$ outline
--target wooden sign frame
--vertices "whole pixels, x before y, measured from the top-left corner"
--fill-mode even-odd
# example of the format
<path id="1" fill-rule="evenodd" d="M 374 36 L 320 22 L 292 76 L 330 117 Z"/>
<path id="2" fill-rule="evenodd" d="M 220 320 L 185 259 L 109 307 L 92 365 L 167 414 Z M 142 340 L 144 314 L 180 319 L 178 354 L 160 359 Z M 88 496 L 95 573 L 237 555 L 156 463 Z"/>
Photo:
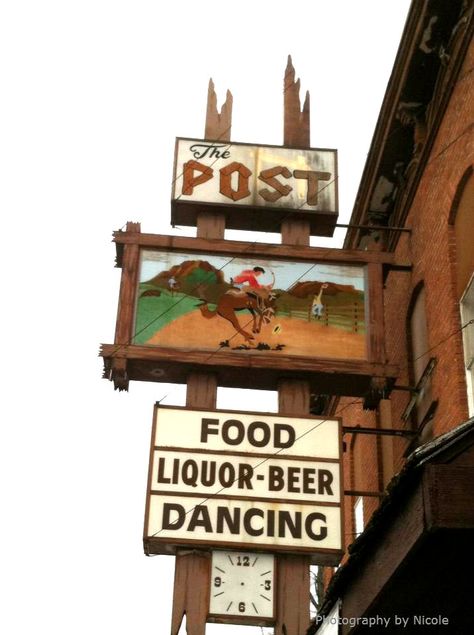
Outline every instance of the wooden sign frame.
<path id="1" fill-rule="evenodd" d="M 332 236 L 338 219 L 338 168 L 337 149 L 277 146 L 205 139 L 177 138 L 175 146 L 174 171 L 171 206 L 171 221 L 173 225 L 197 226 L 199 213 L 226 212 L 226 228 L 253 231 L 279 232 L 283 220 L 290 219 L 308 222 L 311 235 Z M 194 199 L 184 193 L 188 189 L 183 176 L 183 162 L 178 163 L 178 157 L 184 144 L 191 144 L 190 148 L 196 148 L 195 152 L 188 150 L 185 165 L 194 164 L 196 175 L 192 180 L 198 190 L 201 181 L 216 182 L 214 188 L 219 202 L 213 201 L 208 197 Z M 223 195 L 226 189 L 221 177 L 219 186 L 219 173 L 233 167 L 236 177 L 238 165 L 245 172 L 246 180 L 253 183 L 254 192 L 247 189 L 245 198 L 240 198 L 239 193 L 230 189 L 230 175 L 225 176 L 229 195 L 226 199 Z M 307 204 L 298 197 L 291 204 L 287 202 L 288 190 L 294 190 L 298 181 L 313 190 L 317 200 L 318 194 L 331 192 L 332 205 Z M 332 172 L 316 171 L 310 173 L 327 180 L 316 180 L 313 188 L 304 178 L 306 170 L 287 170 L 284 154 L 288 154 L 289 163 L 304 165 L 321 170 L 321 165 L 331 165 Z M 247 150 L 250 154 L 249 159 L 253 173 L 240 161 Z M 266 192 L 267 202 L 256 193 Z M 270 158 L 272 151 L 275 155 L 274 166 Z M 290 159 L 292 155 L 298 156 L 298 161 Z M 265 151 L 269 158 L 264 160 Z M 205 154 L 204 158 L 200 159 L 200 154 Z M 202 174 L 196 166 L 201 166 Z M 300 177 L 295 180 L 294 173 Z M 240 157 L 233 157 L 237 152 Z"/>
<path id="2" fill-rule="evenodd" d="M 144 529 L 144 549 L 146 554 L 174 554 L 180 549 L 186 548 L 235 550 L 279 554 L 308 555 L 313 563 L 334 566 L 340 562 L 344 548 L 344 492 L 342 468 L 343 449 L 342 438 L 342 419 L 338 417 L 327 417 L 328 422 L 337 422 L 337 436 L 338 458 L 321 458 L 304 455 L 285 453 L 284 449 L 278 452 L 252 451 L 251 453 L 240 450 L 209 450 L 182 448 L 155 445 L 156 434 L 160 411 L 177 411 L 210 414 L 221 419 L 230 415 L 234 417 L 261 418 L 292 422 L 296 419 L 303 419 L 307 422 L 324 423 L 324 418 L 307 415 L 287 415 L 279 413 L 255 413 L 246 411 L 213 409 L 208 411 L 201 408 L 162 406 L 155 404 L 151 440 Z M 309 509 L 338 509 L 340 526 L 340 549 L 299 546 L 287 545 L 278 545 L 271 542 L 239 542 L 228 540 L 219 540 L 148 535 L 151 500 L 153 495 L 160 495 L 167 501 L 183 496 L 183 502 L 188 497 L 193 497 L 196 505 L 216 500 L 225 503 L 245 504 L 250 502 L 258 506 L 262 501 L 276 506 L 298 504 Z M 250 460 L 257 459 L 257 465 L 275 455 L 275 460 L 282 461 L 306 462 L 308 466 L 319 463 L 329 465 L 338 464 L 339 482 L 338 494 L 339 502 L 315 502 L 308 497 L 291 503 L 289 495 L 272 498 L 240 495 L 230 495 L 225 491 L 219 491 L 215 494 L 202 493 L 175 492 L 170 488 L 160 491 L 153 487 L 153 474 L 154 456 L 156 451 L 175 453 L 179 451 L 183 453 L 183 458 L 212 456 L 216 459 L 230 460 L 234 457 Z M 307 432 L 302 431 L 307 439 Z"/>
<path id="3" fill-rule="evenodd" d="M 122 268 L 122 276 L 114 344 L 102 344 L 100 353 L 104 360 L 104 376 L 113 381 L 116 389 L 126 390 L 131 380 L 185 383 L 190 372 L 204 372 L 216 374 L 219 386 L 275 390 L 279 380 L 287 378 L 306 380 L 317 394 L 334 394 L 366 397 L 375 391 L 388 393 L 393 385 L 398 373 L 397 367 L 386 363 L 384 349 L 383 287 L 383 267 L 394 267 L 393 254 L 377 252 L 256 243 L 214 239 L 188 238 L 140 233 L 139 225 L 129 223 L 126 231 L 114 232 L 114 239 L 117 249 L 117 266 Z M 366 283 L 366 305 L 367 359 L 310 358 L 287 355 L 282 351 L 276 356 L 260 350 L 258 355 L 244 351 L 232 351 L 220 350 L 215 354 L 204 351 L 133 344 L 135 311 L 141 249 L 155 249 L 168 252 L 189 252 L 197 255 L 201 254 L 232 255 L 245 253 L 250 258 L 264 258 L 349 265 L 361 265 L 365 267 Z"/>

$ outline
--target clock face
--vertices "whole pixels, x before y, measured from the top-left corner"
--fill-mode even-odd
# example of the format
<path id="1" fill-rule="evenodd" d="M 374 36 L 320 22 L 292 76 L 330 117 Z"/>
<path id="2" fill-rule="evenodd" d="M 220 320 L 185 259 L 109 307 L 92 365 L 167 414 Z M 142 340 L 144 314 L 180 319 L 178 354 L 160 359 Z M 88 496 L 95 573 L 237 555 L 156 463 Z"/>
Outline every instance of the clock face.
<path id="1" fill-rule="evenodd" d="M 210 602 L 210 613 L 215 615 L 251 618 L 272 618 L 274 610 L 274 556 L 268 554 L 228 551 L 213 551 L 212 558 Z"/>

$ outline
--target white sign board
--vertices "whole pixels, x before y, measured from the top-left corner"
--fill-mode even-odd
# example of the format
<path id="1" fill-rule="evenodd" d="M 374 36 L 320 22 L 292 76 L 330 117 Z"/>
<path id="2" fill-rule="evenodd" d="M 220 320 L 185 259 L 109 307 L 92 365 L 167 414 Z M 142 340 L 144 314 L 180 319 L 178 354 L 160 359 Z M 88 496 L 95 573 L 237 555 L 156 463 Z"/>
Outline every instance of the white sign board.
<path id="1" fill-rule="evenodd" d="M 327 562 L 328 558 L 318 559 L 318 554 L 339 554 L 342 548 L 341 424 L 339 420 L 310 417 L 290 417 L 270 414 L 196 410 L 179 408 L 156 407 L 150 462 L 144 542 L 149 553 L 165 553 L 180 545 L 194 544 L 313 553 L 315 562 Z"/>
<path id="2" fill-rule="evenodd" d="M 302 149 L 191 139 L 178 138 L 176 142 L 172 197 L 172 207 L 173 221 L 179 224 L 193 224 L 188 222 L 190 206 L 197 205 L 209 210 L 212 205 L 227 208 L 252 208 L 251 217 L 247 217 L 242 209 L 227 215 L 226 227 L 231 228 L 245 228 L 256 227 L 260 224 L 267 226 L 266 231 L 273 230 L 268 225 L 276 216 L 261 214 L 262 210 L 285 210 L 308 216 L 322 214 L 330 215 L 333 226 L 337 219 L 338 204 L 337 191 L 337 152 L 332 149 Z"/>

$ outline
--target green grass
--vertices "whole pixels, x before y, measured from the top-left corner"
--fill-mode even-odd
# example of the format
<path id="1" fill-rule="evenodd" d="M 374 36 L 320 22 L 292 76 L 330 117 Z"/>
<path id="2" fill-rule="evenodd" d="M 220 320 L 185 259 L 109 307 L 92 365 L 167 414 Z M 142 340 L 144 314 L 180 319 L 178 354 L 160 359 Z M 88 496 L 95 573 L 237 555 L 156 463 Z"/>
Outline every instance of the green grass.
<path id="1" fill-rule="evenodd" d="M 137 307 L 134 343 L 138 345 L 146 343 L 155 333 L 174 320 L 196 309 L 200 301 L 196 298 L 187 296 L 177 292 L 173 296 L 167 291 L 161 290 L 161 295 L 158 297 L 148 296 L 150 297 L 139 298 Z M 144 285 L 144 288 L 140 287 L 140 293 L 149 288 L 149 286 Z"/>

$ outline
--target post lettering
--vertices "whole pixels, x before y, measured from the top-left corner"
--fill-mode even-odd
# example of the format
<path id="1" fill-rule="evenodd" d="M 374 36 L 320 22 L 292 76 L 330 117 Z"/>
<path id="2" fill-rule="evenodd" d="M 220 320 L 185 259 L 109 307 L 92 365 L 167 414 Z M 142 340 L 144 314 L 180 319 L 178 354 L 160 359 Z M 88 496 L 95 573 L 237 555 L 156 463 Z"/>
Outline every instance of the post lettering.
<path id="1" fill-rule="evenodd" d="M 331 177 L 331 174 L 327 172 L 318 172 L 303 170 L 295 170 L 292 175 L 298 179 L 303 179 L 307 180 L 307 190 L 306 203 L 309 205 L 318 205 L 319 181 L 329 181 Z"/>
<path id="2" fill-rule="evenodd" d="M 213 175 L 213 169 L 194 160 L 190 160 L 183 165 L 183 174 L 182 195 L 193 195 L 194 187 L 203 183 L 211 179 Z M 198 176 L 194 176 L 195 171 L 201 172 Z"/>
<path id="3" fill-rule="evenodd" d="M 266 201 L 271 202 L 275 202 L 282 197 L 287 195 L 294 189 L 288 185 L 283 184 L 274 177 L 280 174 L 286 178 L 291 178 L 291 172 L 287 167 L 281 166 L 275 166 L 275 167 L 263 170 L 259 174 L 258 179 L 271 186 L 275 190 L 272 192 L 266 188 L 264 188 L 258 191 L 259 195 Z"/>
<path id="4" fill-rule="evenodd" d="M 243 199 L 250 195 L 250 191 L 248 185 L 249 178 L 252 173 L 248 168 L 241 163 L 237 162 L 233 162 L 220 169 L 220 193 L 229 198 L 235 201 Z M 238 175 L 237 186 L 236 190 L 232 189 L 231 177 L 235 171 Z"/>

